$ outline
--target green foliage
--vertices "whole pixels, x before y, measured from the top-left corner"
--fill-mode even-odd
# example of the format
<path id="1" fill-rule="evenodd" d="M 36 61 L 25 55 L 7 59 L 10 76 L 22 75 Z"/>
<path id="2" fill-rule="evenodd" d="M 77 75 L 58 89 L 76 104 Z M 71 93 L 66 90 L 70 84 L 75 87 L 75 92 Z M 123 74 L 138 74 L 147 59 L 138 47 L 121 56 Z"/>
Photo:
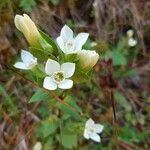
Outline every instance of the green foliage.
<path id="1" fill-rule="evenodd" d="M 120 106 L 125 109 L 125 110 L 130 112 L 132 109 L 131 105 L 130 105 L 125 97 L 121 92 L 117 91 L 115 93 L 115 99 Z"/>
<path id="2" fill-rule="evenodd" d="M 77 135 L 75 134 L 69 134 L 71 135 L 63 133 L 61 135 L 61 141 L 63 146 L 67 148 L 72 148 L 77 146 Z"/>
<path id="3" fill-rule="evenodd" d="M 65 114 L 71 115 L 69 116 L 72 117 L 77 120 L 80 120 L 81 119 L 79 113 L 75 110 L 77 109 L 75 109 L 69 105 L 64 104 L 62 103 L 58 103 L 57 105 L 58 109 L 59 107 L 61 111 L 62 110 Z"/>
<path id="4" fill-rule="evenodd" d="M 38 89 L 30 99 L 29 103 L 30 101 L 30 103 L 33 102 L 43 101 L 50 100 L 53 98 L 46 92 L 44 90 Z"/>
<path id="5" fill-rule="evenodd" d="M 119 131 L 120 135 L 120 138 L 130 143 L 134 142 L 137 143 L 142 142 L 140 141 L 144 140 L 145 136 L 145 132 L 140 132 L 135 128 L 132 127 L 127 124 L 123 127 L 121 128 L 120 129 L 120 133 Z"/>
<path id="6" fill-rule="evenodd" d="M 41 124 L 38 124 L 37 131 L 36 130 L 37 137 L 41 138 L 42 140 L 42 138 L 46 139 L 50 136 L 53 136 L 54 135 L 56 131 L 59 126 L 59 122 L 58 119 L 53 116 L 51 116 L 52 118 L 45 120 L 39 123 Z"/>
<path id="7" fill-rule="evenodd" d="M 125 56 L 120 52 L 118 51 L 113 51 L 112 55 L 113 65 L 113 66 L 117 66 L 120 65 L 118 66 L 124 65 L 128 64 L 127 63 Z"/>
<path id="8" fill-rule="evenodd" d="M 4 98 L 3 105 L 4 106 L 7 108 L 7 111 L 12 112 L 12 111 L 15 112 L 17 111 L 17 108 L 15 104 L 14 105 L 14 100 L 12 96 L 9 94 L 7 92 L 3 86 L 1 84 L 0 87 L 0 96 L 1 94 Z"/>
<path id="9" fill-rule="evenodd" d="M 88 73 L 77 70 L 76 69 L 74 76 L 73 75 L 73 79 L 76 83 L 80 83 L 85 82 L 89 80 L 90 80 L 91 76 L 91 72 L 88 72 Z"/>
<path id="10" fill-rule="evenodd" d="M 59 52 L 57 45 L 52 38 L 48 37 L 50 36 L 40 30 L 39 31 L 43 39 L 51 46 L 52 46 L 53 50 L 52 49 L 48 47 L 48 51 L 49 50 L 53 51 L 54 54 L 58 54 L 58 50 Z M 43 46 L 45 46 L 44 44 Z M 42 42 L 41 41 L 41 43 L 42 43 Z"/>
<path id="11" fill-rule="evenodd" d="M 50 0 L 51 3 L 55 6 L 59 4 L 60 0 Z"/>
<path id="12" fill-rule="evenodd" d="M 67 19 L 66 24 L 71 28 L 75 27 L 74 26 L 74 21 L 71 19 Z"/>
<path id="13" fill-rule="evenodd" d="M 31 12 L 31 11 L 36 4 L 36 0 L 19 0 L 19 3 L 23 10 L 23 11 L 27 12 Z"/>

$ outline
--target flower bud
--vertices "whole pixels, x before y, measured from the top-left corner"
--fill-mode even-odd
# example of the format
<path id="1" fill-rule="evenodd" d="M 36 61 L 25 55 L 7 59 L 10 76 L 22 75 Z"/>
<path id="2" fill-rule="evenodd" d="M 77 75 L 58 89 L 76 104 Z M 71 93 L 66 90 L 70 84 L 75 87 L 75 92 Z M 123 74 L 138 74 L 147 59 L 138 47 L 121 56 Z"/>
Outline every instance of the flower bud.
<path id="1" fill-rule="evenodd" d="M 98 52 L 97 54 L 95 51 L 87 50 L 82 50 L 78 52 L 79 62 L 79 64 L 80 68 L 84 70 L 85 71 L 89 71 L 91 68 L 92 70 L 92 68 L 97 62 L 99 58 Z"/>
<path id="2" fill-rule="evenodd" d="M 14 20 L 16 28 L 23 33 L 27 40 L 30 44 L 30 45 L 35 46 L 37 46 L 39 43 L 39 38 L 41 37 L 39 32 L 35 24 L 34 23 L 27 14 L 23 14 L 23 16 L 19 15 L 17 15 L 15 16 L 15 20 Z"/>
<path id="3" fill-rule="evenodd" d="M 127 35 L 129 39 L 130 38 L 133 37 L 134 31 L 131 29 L 127 31 Z"/>

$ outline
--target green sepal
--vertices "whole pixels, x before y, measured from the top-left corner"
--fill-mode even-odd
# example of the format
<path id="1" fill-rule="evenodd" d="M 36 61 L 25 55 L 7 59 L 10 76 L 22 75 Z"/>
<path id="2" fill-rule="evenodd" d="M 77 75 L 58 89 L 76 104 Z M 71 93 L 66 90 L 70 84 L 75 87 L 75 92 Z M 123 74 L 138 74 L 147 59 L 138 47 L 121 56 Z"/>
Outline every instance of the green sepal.
<path id="1" fill-rule="evenodd" d="M 68 55 L 64 55 L 64 61 L 67 62 L 76 62 L 80 59 L 79 58 L 77 54 L 66 54 Z"/>
<path id="2" fill-rule="evenodd" d="M 72 80 L 76 83 L 82 83 L 87 81 L 91 79 L 91 76 L 92 70 L 88 72 L 80 71 L 81 70 L 76 70 L 74 76 L 73 74 Z"/>
<path id="3" fill-rule="evenodd" d="M 49 35 L 40 30 L 39 31 L 42 37 L 52 48 L 53 49 L 51 49 L 55 56 L 59 55 L 58 54 L 58 49 L 57 45 L 52 38 L 49 37 Z M 44 45 L 43 44 L 43 46 L 44 46 Z"/>

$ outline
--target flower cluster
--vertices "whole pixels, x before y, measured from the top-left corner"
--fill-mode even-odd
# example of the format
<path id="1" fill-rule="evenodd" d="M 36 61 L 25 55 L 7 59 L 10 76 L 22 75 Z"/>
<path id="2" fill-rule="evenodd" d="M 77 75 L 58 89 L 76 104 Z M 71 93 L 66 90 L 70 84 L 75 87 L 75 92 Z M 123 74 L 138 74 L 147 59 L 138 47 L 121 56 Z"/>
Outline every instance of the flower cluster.
<path id="1" fill-rule="evenodd" d="M 61 30 L 60 35 L 56 40 L 58 51 L 56 53 L 56 50 L 52 49 L 52 44 L 50 43 L 43 37 L 34 23 L 27 14 L 22 15 L 24 16 L 18 15 L 15 16 L 15 24 L 18 30 L 22 32 L 26 38 L 32 48 L 33 47 L 39 49 L 45 53 L 49 53 L 45 67 L 45 71 L 46 75 L 43 81 L 43 87 L 46 89 L 51 90 L 55 90 L 58 88 L 57 87 L 61 89 L 70 89 L 73 85 L 73 80 L 68 78 L 71 78 L 80 72 L 83 72 L 87 74 L 93 67 L 97 62 L 99 58 L 99 56 L 95 51 L 87 50 L 83 50 L 83 46 L 87 40 L 89 35 L 88 33 L 79 33 L 75 38 L 73 32 L 67 25 L 64 25 L 62 29 Z M 33 56 L 32 50 L 31 52 L 30 52 L 23 50 L 21 52 L 21 57 L 22 61 L 14 64 L 14 67 L 21 69 L 28 70 L 32 69 L 37 66 L 40 62 L 38 57 Z M 76 62 L 74 59 L 73 55 L 74 56 L 76 57 Z M 40 53 L 41 57 L 44 54 Z M 68 60 L 67 58 L 72 58 Z M 44 64 L 45 62 L 46 61 L 42 62 Z"/>
<path id="2" fill-rule="evenodd" d="M 65 24 L 61 30 L 60 35 L 56 40 L 51 39 L 48 35 L 39 30 L 29 16 L 25 14 L 22 15 L 24 16 L 18 15 L 15 16 L 15 24 L 18 30 L 21 31 L 26 38 L 30 45 L 29 51 L 21 50 L 21 61 L 16 62 L 14 65 L 15 68 L 31 71 L 37 79 L 41 73 L 42 75 L 42 87 L 48 90 L 55 90 L 58 88 L 63 89 L 63 90 L 72 88 L 73 82 L 80 81 L 85 77 L 92 73 L 90 72 L 97 62 L 100 56 L 93 50 L 87 50 L 83 49 L 83 46 L 86 42 L 88 38 L 89 34 L 87 33 L 80 33 L 75 37 L 72 30 Z M 103 126 L 99 124 L 95 124 L 95 122 L 90 118 L 86 123 L 84 133 L 84 137 L 87 139 L 91 139 L 97 142 L 100 142 L 100 137 L 98 134 L 102 132 Z M 41 149 L 41 142 L 37 142 L 33 149 Z"/>

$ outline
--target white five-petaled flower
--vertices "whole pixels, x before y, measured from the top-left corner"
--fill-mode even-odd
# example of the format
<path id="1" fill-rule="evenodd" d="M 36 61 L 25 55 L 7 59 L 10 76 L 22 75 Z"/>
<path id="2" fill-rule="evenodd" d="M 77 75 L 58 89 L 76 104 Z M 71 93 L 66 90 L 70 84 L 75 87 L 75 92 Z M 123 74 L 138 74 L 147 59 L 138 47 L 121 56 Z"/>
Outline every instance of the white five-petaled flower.
<path id="1" fill-rule="evenodd" d="M 15 67 L 19 69 L 22 69 L 27 70 L 31 69 L 37 65 L 37 58 L 33 56 L 30 52 L 23 50 L 21 50 L 21 56 L 22 62 L 18 62 L 14 64 L 14 68 Z"/>
<path id="2" fill-rule="evenodd" d="M 73 35 L 73 31 L 66 25 L 64 25 L 61 31 L 60 36 L 56 39 L 57 43 L 60 48 L 65 54 L 69 54 L 76 53 L 82 49 L 82 47 L 85 43 L 86 42 L 89 35 L 88 33 L 79 33 L 74 39 Z"/>
<path id="3" fill-rule="evenodd" d="M 133 38 L 129 38 L 128 43 L 129 46 L 133 47 L 137 44 L 137 40 L 136 40 Z"/>
<path id="4" fill-rule="evenodd" d="M 61 89 L 70 89 L 73 85 L 73 81 L 71 79 L 67 79 L 69 78 L 74 74 L 75 70 L 75 63 L 70 63 L 68 62 L 64 63 L 61 65 L 57 62 L 51 59 L 48 59 L 46 63 L 45 70 L 45 71 L 48 76 L 46 77 L 45 77 L 43 85 L 44 88 L 50 90 L 56 90 L 58 86 Z"/>
<path id="5" fill-rule="evenodd" d="M 97 134 L 101 133 L 104 127 L 103 125 L 99 124 L 95 124 L 95 123 L 91 118 L 89 119 L 88 119 L 85 125 L 84 136 L 86 139 L 91 139 L 97 142 L 100 142 L 101 140 L 100 136 Z"/>

